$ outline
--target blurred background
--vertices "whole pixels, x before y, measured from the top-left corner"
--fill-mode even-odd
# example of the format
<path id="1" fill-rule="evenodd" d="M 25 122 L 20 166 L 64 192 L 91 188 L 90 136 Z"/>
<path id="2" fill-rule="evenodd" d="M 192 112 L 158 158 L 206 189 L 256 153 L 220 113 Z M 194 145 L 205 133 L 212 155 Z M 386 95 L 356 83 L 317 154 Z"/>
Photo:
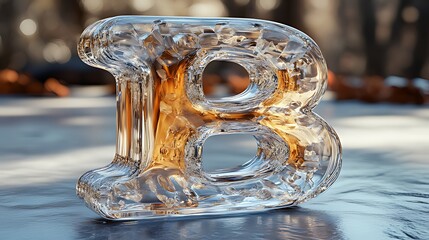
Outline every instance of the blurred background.
<path id="1" fill-rule="evenodd" d="M 318 43 L 327 60 L 330 71 L 329 86 L 338 100 L 356 99 L 368 102 L 383 102 L 423 104 L 428 102 L 429 86 L 428 31 L 429 27 L 429 1 L 421 0 L 335 0 L 329 1 L 307 0 L 129 0 L 119 2 L 112 0 L 75 0 L 65 1 L 43 0 L 0 0 L 0 94 L 43 96 L 57 96 L 62 97 L 89 92 L 103 94 L 114 94 L 114 80 L 109 73 L 84 65 L 77 56 L 76 47 L 80 34 L 86 26 L 100 19 L 112 16 L 129 14 L 224 17 L 245 17 L 271 20 L 289 25 L 304 31 Z M 234 95 L 245 89 L 248 83 L 248 74 L 235 64 L 217 63 L 209 66 L 204 77 L 206 94 L 215 96 Z"/>

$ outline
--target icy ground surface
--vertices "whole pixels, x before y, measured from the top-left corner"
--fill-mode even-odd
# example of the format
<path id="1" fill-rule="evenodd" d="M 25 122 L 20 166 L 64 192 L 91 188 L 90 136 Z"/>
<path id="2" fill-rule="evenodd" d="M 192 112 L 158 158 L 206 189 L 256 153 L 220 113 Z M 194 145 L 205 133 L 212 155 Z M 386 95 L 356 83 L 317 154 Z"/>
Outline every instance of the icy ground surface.
<path id="1" fill-rule="evenodd" d="M 343 168 L 339 178 L 329 190 L 318 197 L 298 207 L 255 214 L 229 217 L 147 222 L 106 222 L 84 206 L 83 202 L 75 196 L 75 184 L 78 177 L 85 171 L 106 165 L 112 160 L 115 149 L 115 101 L 113 97 L 90 98 L 86 97 L 74 97 L 65 99 L 0 97 L 0 239 L 217 239 L 221 238 L 264 239 L 383 239 L 427 238 L 429 234 L 429 108 L 424 107 L 389 105 L 371 105 L 355 102 L 338 103 L 329 99 L 323 100 L 315 111 L 335 128 L 343 143 Z M 233 137 L 210 140 L 212 145 L 205 153 L 208 169 L 223 165 L 219 159 L 231 161 L 254 152 L 255 142 L 249 138 L 237 140 Z"/>

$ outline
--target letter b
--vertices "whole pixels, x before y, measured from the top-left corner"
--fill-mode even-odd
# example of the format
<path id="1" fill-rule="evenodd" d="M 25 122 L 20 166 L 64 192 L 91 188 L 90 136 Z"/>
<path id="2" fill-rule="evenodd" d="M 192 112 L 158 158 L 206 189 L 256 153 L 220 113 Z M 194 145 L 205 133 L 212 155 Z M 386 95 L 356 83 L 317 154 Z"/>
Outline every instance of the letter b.
<path id="1" fill-rule="evenodd" d="M 87 172 L 78 180 L 77 193 L 94 210 L 105 218 L 116 219 L 134 219 L 211 214 L 227 214 L 246 211 L 257 211 L 295 205 L 314 197 L 328 188 L 338 176 L 341 164 L 341 148 L 339 140 L 334 131 L 319 117 L 311 112 L 326 88 L 327 69 L 323 58 L 316 44 L 304 34 L 287 26 L 271 22 L 249 19 L 206 19 L 133 16 L 135 17 L 116 17 L 100 21 L 87 28 L 82 35 L 78 48 L 80 57 L 90 65 L 108 70 L 115 76 L 117 89 L 117 139 L 116 154 L 112 163 L 105 167 Z M 216 134 L 252 134 L 257 142 L 256 156 L 241 166 L 208 173 L 202 169 L 201 159 L 205 140 Z M 248 88 L 240 95 L 212 100 L 206 98 L 202 89 L 202 74 L 208 63 L 218 60 L 229 61 L 239 64 L 248 71 L 250 80 Z"/>

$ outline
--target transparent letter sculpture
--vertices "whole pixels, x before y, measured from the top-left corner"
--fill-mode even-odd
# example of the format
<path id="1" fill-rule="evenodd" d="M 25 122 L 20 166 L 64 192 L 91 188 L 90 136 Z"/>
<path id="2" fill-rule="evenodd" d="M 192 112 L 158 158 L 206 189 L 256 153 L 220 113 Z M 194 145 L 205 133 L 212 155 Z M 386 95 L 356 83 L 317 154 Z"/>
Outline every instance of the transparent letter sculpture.
<path id="1" fill-rule="evenodd" d="M 220 18 L 216 19 L 130 16 L 123 16 L 102 20 L 88 27 L 82 34 L 78 48 L 79 55 L 87 64 L 107 70 L 115 76 L 117 91 L 117 137 L 116 154 L 112 163 L 105 167 L 87 172 L 78 180 L 77 193 L 95 212 L 108 219 L 139 219 L 227 214 L 258 211 L 293 206 L 312 198 L 324 191 L 337 179 L 341 165 L 341 148 L 339 140 L 333 129 L 312 111 L 326 89 L 327 68 L 319 48 L 308 36 L 290 27 L 272 22 L 250 19 Z M 256 156 L 241 166 L 208 173 L 202 169 L 202 154 L 204 142 L 211 136 L 222 134 L 252 134 L 257 142 Z M 213 100 L 206 98 L 202 89 L 202 73 L 209 62 L 217 60 L 234 62 L 245 68 L 250 75 L 250 84 L 244 92 L 235 96 Z"/>

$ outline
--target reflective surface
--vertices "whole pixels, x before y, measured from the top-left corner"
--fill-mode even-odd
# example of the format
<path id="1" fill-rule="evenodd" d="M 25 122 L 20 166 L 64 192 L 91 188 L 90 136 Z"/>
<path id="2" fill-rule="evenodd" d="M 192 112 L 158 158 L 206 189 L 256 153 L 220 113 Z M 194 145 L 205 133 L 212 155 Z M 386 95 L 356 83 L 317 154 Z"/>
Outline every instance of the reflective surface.
<path id="1" fill-rule="evenodd" d="M 85 173 L 77 183 L 77 193 L 86 205 L 105 218 L 118 220 L 233 214 L 294 206 L 313 198 L 326 190 L 338 177 L 341 165 L 341 147 L 338 137 L 332 128 L 312 111 L 326 88 L 327 68 L 319 48 L 308 36 L 293 28 L 277 23 L 253 19 L 119 16 L 98 21 L 85 29 L 81 36 L 78 48 L 79 55 L 85 63 L 108 71 L 116 77 L 117 120 L 116 131 L 116 154 L 111 164 Z M 214 135 L 248 134 L 253 136 L 257 143 L 256 155 L 243 164 L 209 173 L 202 168 L 202 154 L 207 139 Z M 203 72 L 208 64 L 216 60 L 228 61 L 241 65 L 249 74 L 250 84 L 242 93 L 233 96 L 209 100 L 203 93 Z"/>
<path id="2" fill-rule="evenodd" d="M 75 195 L 75 179 L 86 170 L 109 163 L 109 158 L 114 155 L 115 135 L 115 117 L 114 98 L 72 98 L 66 99 L 0 98 L 0 239 L 203 239 L 226 238 L 267 239 L 404 239 L 410 238 L 426 239 L 429 234 L 428 230 L 429 200 L 428 188 L 429 182 L 429 162 L 426 149 L 429 143 L 429 109 L 414 106 L 370 105 L 352 102 L 339 104 L 328 100 L 320 103 L 316 110 L 323 117 L 336 129 L 343 142 L 344 148 L 343 169 L 336 183 L 329 190 L 313 200 L 294 208 L 270 211 L 265 213 L 219 218 L 207 218 L 164 222 L 160 221 L 126 222 L 107 222 L 85 207 Z M 225 156 L 220 143 L 209 155 L 208 161 Z M 246 144 L 236 146 L 238 154 L 246 149 Z M 254 153 L 254 141 L 249 145 Z"/>

